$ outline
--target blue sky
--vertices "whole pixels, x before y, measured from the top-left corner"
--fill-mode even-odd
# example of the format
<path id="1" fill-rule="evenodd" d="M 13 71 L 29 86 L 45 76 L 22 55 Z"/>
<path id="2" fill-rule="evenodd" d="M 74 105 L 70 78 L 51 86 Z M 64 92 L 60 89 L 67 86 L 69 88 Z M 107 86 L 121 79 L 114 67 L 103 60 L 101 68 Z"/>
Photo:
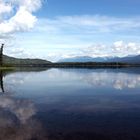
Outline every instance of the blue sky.
<path id="1" fill-rule="evenodd" d="M 49 0 L 45 1 L 37 0 L 23 0 L 22 2 L 19 0 L 0 0 L 0 40 L 1 42 L 5 41 L 6 44 L 5 53 L 12 56 L 26 58 L 24 57 L 40 58 L 47 59 L 52 61 L 56 61 L 60 59 L 65 58 L 79 56 L 104 57 L 108 57 L 117 56 L 121 57 L 129 55 L 136 55 L 140 54 L 140 42 L 139 38 L 140 34 L 139 30 L 140 30 L 140 0 Z"/>
<path id="2" fill-rule="evenodd" d="M 139 7 L 140 1 L 138 0 L 48 0 L 39 11 L 38 14 L 39 16 L 44 17 L 49 17 L 51 18 L 56 16 L 79 15 L 96 15 L 94 14 L 113 16 L 129 16 L 134 15 L 134 16 L 138 15 L 139 17 Z"/>

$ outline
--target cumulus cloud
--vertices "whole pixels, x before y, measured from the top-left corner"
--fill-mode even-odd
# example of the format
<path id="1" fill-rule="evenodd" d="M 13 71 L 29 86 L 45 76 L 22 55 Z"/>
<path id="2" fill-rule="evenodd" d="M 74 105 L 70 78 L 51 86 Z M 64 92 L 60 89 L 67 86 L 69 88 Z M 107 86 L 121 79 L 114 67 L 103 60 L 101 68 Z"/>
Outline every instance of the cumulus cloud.
<path id="1" fill-rule="evenodd" d="M 120 56 L 121 57 L 129 55 L 139 55 L 140 53 L 140 44 L 134 42 L 130 42 L 126 43 L 122 41 L 116 41 L 118 42 L 114 42 L 114 44 L 112 46 L 112 54 L 116 56 Z"/>
<path id="2" fill-rule="evenodd" d="M 6 4 L 6 3 L 3 2 L 3 0 L 0 0 L 0 16 L 5 13 L 10 13 L 12 11 L 12 7 L 11 6 Z"/>
<path id="3" fill-rule="evenodd" d="M 79 54 L 81 55 L 79 56 L 83 55 L 81 56 L 99 57 L 123 57 L 131 55 L 139 55 L 140 53 L 140 45 L 139 43 L 131 42 L 116 41 L 116 43 L 115 41 L 112 45 L 100 44 L 95 44 L 90 46 L 80 50 L 82 51 L 80 52 L 84 52 Z"/>
<path id="4" fill-rule="evenodd" d="M 94 57 L 108 57 L 108 55 L 112 55 L 110 53 L 110 48 L 103 44 L 96 44 L 92 45 L 88 47 L 84 48 L 86 49 L 80 50 L 83 51 L 83 55 L 85 56 Z"/>
<path id="5" fill-rule="evenodd" d="M 52 53 L 48 53 L 47 58 L 52 60 L 54 59 L 56 60 L 66 58 L 80 57 L 87 56 L 95 58 L 96 57 L 105 57 L 103 58 L 110 57 L 122 57 L 131 56 L 140 55 L 140 44 L 138 43 L 132 42 L 116 41 L 110 45 L 102 44 L 95 44 L 88 46 L 85 45 L 85 47 L 80 48 L 74 51 L 72 50 L 68 51 L 68 49 L 67 49 L 62 52 L 63 51 L 57 52 L 59 51 L 55 51 Z"/>
<path id="6" fill-rule="evenodd" d="M 41 0 L 15 0 L 3 1 L 1 0 L 0 3 L 0 34 L 8 34 L 17 32 L 26 31 L 27 31 L 34 27 L 35 23 L 36 23 L 37 19 L 35 15 L 33 15 L 33 12 L 36 12 L 41 6 Z M 11 12 L 13 13 L 11 15 L 10 11 Z M 10 18 L 8 15 L 10 14 Z M 5 18 L 6 16 L 6 20 Z"/>

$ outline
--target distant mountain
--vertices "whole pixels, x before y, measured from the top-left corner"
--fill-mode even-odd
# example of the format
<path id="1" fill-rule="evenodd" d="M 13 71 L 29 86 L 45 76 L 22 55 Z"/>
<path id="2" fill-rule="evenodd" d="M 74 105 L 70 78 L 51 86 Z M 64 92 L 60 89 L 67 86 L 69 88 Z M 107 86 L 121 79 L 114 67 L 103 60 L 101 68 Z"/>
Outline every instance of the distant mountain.
<path id="1" fill-rule="evenodd" d="M 50 64 L 51 62 L 46 60 L 38 59 L 21 59 L 12 57 L 5 55 L 3 55 L 3 63 L 7 65 L 41 65 Z"/>
<path id="2" fill-rule="evenodd" d="M 59 62 L 103 62 L 107 60 L 107 58 L 100 57 L 92 58 L 94 57 L 84 56 L 80 56 L 82 57 L 77 57 L 67 58 L 59 60 Z"/>
<path id="3" fill-rule="evenodd" d="M 138 56 L 130 56 L 119 58 L 121 57 L 116 57 L 108 60 L 108 62 L 120 62 L 131 63 L 135 64 L 133 63 L 138 64 L 140 64 L 140 55 L 136 55 Z"/>
<path id="4" fill-rule="evenodd" d="M 134 56 L 120 57 L 94 57 L 96 58 L 86 56 L 78 57 L 68 58 L 59 60 L 59 62 L 114 62 L 129 63 L 135 63 L 140 64 L 140 55 L 136 55 L 138 56 Z"/>

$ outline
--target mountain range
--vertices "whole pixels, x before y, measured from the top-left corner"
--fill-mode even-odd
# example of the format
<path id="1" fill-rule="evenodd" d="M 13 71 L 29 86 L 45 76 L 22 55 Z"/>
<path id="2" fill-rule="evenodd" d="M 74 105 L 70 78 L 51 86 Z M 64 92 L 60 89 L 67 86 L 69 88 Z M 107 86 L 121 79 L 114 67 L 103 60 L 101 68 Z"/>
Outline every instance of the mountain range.
<path id="1" fill-rule="evenodd" d="M 136 55 L 138 56 L 133 56 L 119 57 L 93 57 L 85 56 L 77 57 L 67 58 L 59 60 L 59 62 L 116 62 L 127 63 L 140 64 L 140 55 Z"/>
<path id="2" fill-rule="evenodd" d="M 61 65 L 64 63 L 62 62 L 67 62 L 63 64 L 65 64 L 65 66 L 68 62 L 72 62 L 74 63 L 78 62 L 82 63 L 85 62 L 83 63 L 90 62 L 101 62 L 105 63 L 114 62 L 126 63 L 133 64 L 140 64 L 140 55 L 134 56 L 130 56 L 119 58 L 121 57 L 98 57 L 94 58 L 86 56 L 78 57 L 69 58 L 65 59 L 61 59 L 58 63 L 53 63 L 49 61 L 41 59 L 24 59 L 16 58 L 5 55 L 3 55 L 3 61 L 4 65 L 11 66 L 55 66 L 57 64 Z"/>

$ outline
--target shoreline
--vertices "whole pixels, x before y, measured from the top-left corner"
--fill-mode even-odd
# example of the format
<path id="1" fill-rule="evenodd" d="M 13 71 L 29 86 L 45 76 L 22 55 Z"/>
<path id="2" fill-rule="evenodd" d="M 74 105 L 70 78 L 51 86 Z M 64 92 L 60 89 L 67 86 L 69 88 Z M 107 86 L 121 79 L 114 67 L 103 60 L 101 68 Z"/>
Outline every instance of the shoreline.
<path id="1" fill-rule="evenodd" d="M 40 64 L 5 64 L 5 65 L 0 67 L 0 70 L 13 70 L 17 68 L 38 68 L 36 67 L 45 68 L 123 68 L 140 67 L 140 64 L 136 64 L 120 63 L 117 62 L 113 63 L 115 62 L 111 63 L 113 62 L 109 63 L 104 63 L 88 62 L 75 62 L 77 63 L 73 62 L 65 62 L 61 63 L 56 63 Z"/>

